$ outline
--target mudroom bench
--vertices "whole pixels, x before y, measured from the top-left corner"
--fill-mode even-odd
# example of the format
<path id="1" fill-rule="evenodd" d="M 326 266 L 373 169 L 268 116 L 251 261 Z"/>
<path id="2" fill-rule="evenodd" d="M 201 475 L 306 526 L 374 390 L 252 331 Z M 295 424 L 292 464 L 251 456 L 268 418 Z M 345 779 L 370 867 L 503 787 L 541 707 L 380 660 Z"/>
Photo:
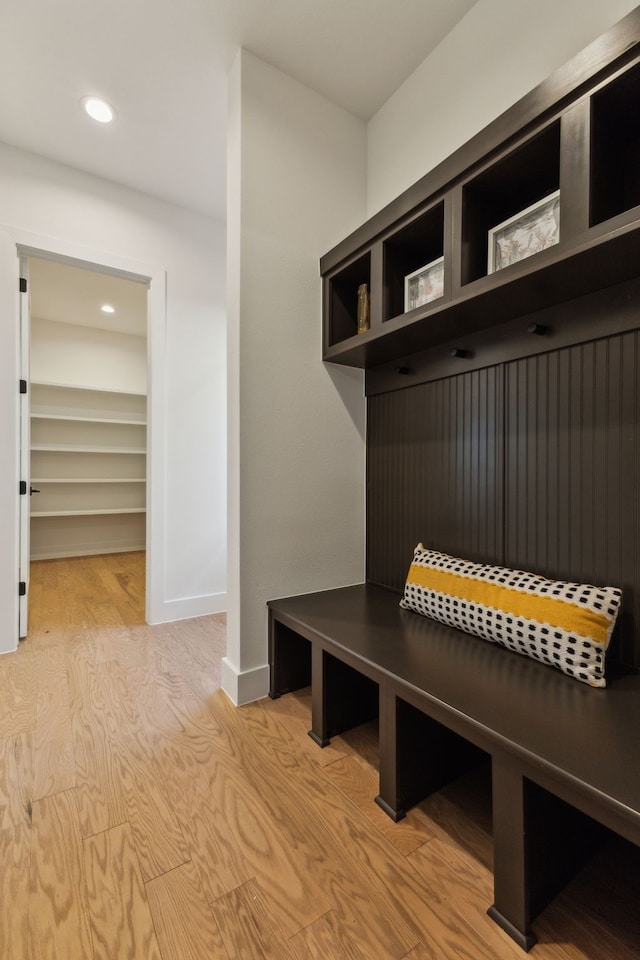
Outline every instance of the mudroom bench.
<path id="1" fill-rule="evenodd" d="M 488 913 L 526 951 L 537 941 L 530 922 L 587 859 L 606 827 L 640 846 L 640 674 L 609 671 L 609 686 L 596 690 L 538 662 L 399 607 L 399 593 L 368 583 L 269 602 L 270 697 L 312 685 L 311 737 L 322 747 L 336 734 L 378 716 L 380 744 L 379 796 L 374 799 L 396 821 L 403 817 L 407 809 L 482 759 L 490 758 L 492 773 L 494 865 L 494 902 Z"/>

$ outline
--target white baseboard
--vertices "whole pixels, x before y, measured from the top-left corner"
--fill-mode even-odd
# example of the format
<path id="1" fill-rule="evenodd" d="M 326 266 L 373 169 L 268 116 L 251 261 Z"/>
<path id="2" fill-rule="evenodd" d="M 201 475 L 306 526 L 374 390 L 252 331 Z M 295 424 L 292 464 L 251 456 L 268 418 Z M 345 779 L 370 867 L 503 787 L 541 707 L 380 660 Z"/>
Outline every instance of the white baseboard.
<path id="1" fill-rule="evenodd" d="M 108 554 L 145 551 L 145 542 L 133 545 L 127 541 L 123 541 L 120 543 L 106 545 L 100 544 L 85 548 L 71 547 L 45 549 L 40 551 L 32 549 L 30 559 L 32 561 L 55 559 L 71 559 L 75 557 L 92 556 L 98 556 Z"/>
<path id="2" fill-rule="evenodd" d="M 156 608 L 147 612 L 149 623 L 155 624 L 187 619 L 224 612 L 227 608 L 227 592 L 218 594 L 184 598 L 159 602 Z"/>
<path id="3" fill-rule="evenodd" d="M 222 687 L 235 705 L 242 705 L 262 698 L 267 695 L 269 688 L 269 668 L 268 664 L 243 672 L 238 672 L 235 666 L 226 657 L 222 659 L 221 674 Z"/>

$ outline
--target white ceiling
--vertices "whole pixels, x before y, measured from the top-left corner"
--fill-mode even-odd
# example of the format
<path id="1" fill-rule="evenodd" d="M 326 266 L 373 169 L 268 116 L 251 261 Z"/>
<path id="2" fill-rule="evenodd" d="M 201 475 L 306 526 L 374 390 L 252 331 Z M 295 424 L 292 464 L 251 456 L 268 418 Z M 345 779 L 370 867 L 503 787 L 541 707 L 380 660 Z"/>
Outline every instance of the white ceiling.
<path id="1" fill-rule="evenodd" d="M 225 216 L 226 75 L 238 47 L 243 46 L 361 118 L 368 120 L 477 0 L 54 0 L 5 0 L 0 15 L 0 140 L 221 219 Z M 89 121 L 79 110 L 80 97 L 90 94 L 104 97 L 115 106 L 119 118 L 106 127 Z"/>
<path id="2" fill-rule="evenodd" d="M 29 283 L 31 316 L 35 318 L 146 337 L 147 315 L 147 288 L 145 284 L 104 273 L 40 258 L 29 258 Z M 100 309 L 103 304 L 110 304 L 116 311 L 112 314 L 106 314 Z"/>

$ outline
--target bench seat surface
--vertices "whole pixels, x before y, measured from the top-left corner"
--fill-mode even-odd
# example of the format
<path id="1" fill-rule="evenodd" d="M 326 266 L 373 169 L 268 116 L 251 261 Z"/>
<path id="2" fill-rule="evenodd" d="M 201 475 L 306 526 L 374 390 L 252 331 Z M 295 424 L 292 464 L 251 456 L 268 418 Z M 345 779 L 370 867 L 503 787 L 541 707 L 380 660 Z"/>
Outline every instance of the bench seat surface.
<path id="1" fill-rule="evenodd" d="M 591 688 L 543 664 L 399 607 L 399 593 L 367 583 L 268 602 L 272 617 L 340 658 L 341 651 L 350 663 L 355 658 L 373 679 L 389 678 L 410 701 L 490 752 L 499 750 L 518 760 L 524 774 L 640 845 L 640 675 L 619 676 L 605 689 Z"/>

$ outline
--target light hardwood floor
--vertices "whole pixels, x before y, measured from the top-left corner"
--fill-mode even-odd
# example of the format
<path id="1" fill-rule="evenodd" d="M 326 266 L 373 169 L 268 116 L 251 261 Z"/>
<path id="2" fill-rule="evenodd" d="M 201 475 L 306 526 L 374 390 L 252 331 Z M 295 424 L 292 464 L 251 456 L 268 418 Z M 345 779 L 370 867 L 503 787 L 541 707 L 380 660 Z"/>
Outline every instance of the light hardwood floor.
<path id="1" fill-rule="evenodd" d="M 479 773 L 438 793 L 395 825 L 371 802 L 377 787 L 376 726 L 359 728 L 322 751 L 306 736 L 310 715 L 308 691 L 235 709 L 218 687 L 225 632 L 222 615 L 150 628 L 143 623 L 143 556 L 125 554 L 91 559 L 46 561 L 33 564 L 31 630 L 17 652 L 0 658 L 0 960 L 321 960 L 513 960 L 524 955 L 485 915 L 492 898 L 490 804 L 486 772 Z M 639 850 L 615 839 L 537 920 L 534 960 L 636 960 L 640 955 Z"/>

